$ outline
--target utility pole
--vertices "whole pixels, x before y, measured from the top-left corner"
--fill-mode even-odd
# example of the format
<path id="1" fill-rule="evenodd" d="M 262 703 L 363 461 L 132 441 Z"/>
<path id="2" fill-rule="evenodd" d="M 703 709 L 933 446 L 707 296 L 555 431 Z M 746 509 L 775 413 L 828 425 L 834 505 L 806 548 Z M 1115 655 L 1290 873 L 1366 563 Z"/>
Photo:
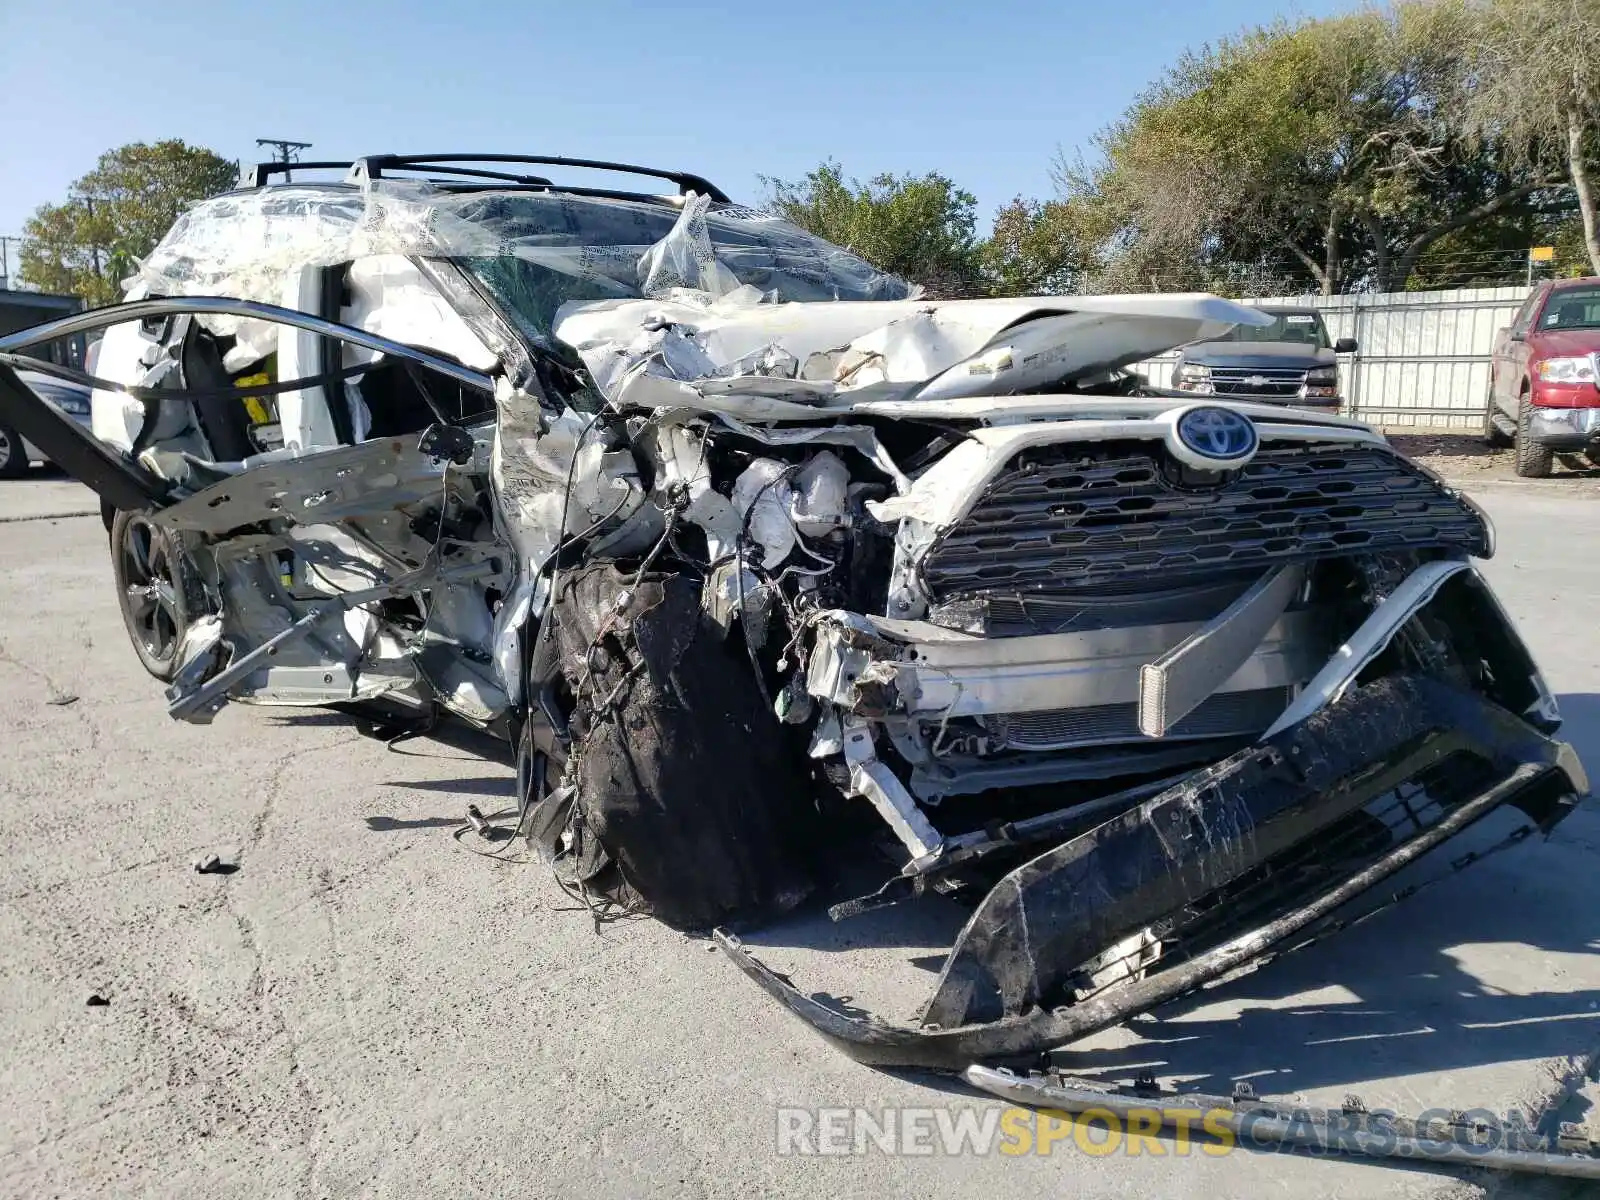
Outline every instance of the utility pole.
<path id="1" fill-rule="evenodd" d="M 271 147 L 276 149 L 276 155 L 272 161 L 285 164 L 298 161 L 300 152 L 310 148 L 312 143 L 284 139 L 266 138 L 256 138 L 256 144 L 261 147 Z M 290 180 L 290 172 L 285 172 L 285 181 Z"/>
<path id="2" fill-rule="evenodd" d="M 94 199 L 90 196 L 83 197 L 87 213 L 92 238 L 91 249 L 94 275 L 98 281 L 102 277 L 98 232 L 94 224 Z"/>
<path id="3" fill-rule="evenodd" d="M 10 286 L 9 245 L 14 242 L 19 243 L 22 239 L 14 236 L 0 235 L 0 290 L 8 290 Z"/>

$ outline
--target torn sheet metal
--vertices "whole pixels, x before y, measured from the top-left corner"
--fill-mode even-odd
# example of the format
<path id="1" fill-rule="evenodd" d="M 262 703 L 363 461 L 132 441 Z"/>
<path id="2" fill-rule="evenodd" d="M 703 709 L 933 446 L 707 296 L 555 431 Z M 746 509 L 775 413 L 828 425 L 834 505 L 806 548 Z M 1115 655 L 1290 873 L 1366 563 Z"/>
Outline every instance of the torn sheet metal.
<path id="1" fill-rule="evenodd" d="M 444 471 L 436 460 L 418 451 L 413 438 L 380 440 L 298 456 L 266 456 L 249 470 L 217 482 L 154 514 L 152 519 L 165 527 L 219 536 L 264 519 L 285 518 L 304 525 L 317 525 L 352 517 L 379 519 L 401 507 L 439 499 Z"/>
<path id="2" fill-rule="evenodd" d="M 647 497 L 634 457 L 625 450 L 608 449 L 598 422 L 593 417 L 569 409 L 553 419 L 544 419 L 532 397 L 507 391 L 497 402 L 501 415 L 494 450 L 494 483 L 502 504 L 501 520 L 519 555 L 537 570 L 565 537 L 629 517 L 643 505 Z"/>
<path id="3" fill-rule="evenodd" d="M 1187 295 L 817 304 L 771 304 L 748 288 L 729 293 L 657 299 L 565 303 L 555 316 L 555 335 L 579 351 L 601 391 L 617 404 L 645 407 L 713 406 L 755 420 L 788 417 L 794 409 L 847 407 L 858 401 L 892 401 L 926 397 L 931 403 L 1012 392 L 1105 372 L 1190 340 L 1261 320 L 1259 312 L 1212 296 Z"/>

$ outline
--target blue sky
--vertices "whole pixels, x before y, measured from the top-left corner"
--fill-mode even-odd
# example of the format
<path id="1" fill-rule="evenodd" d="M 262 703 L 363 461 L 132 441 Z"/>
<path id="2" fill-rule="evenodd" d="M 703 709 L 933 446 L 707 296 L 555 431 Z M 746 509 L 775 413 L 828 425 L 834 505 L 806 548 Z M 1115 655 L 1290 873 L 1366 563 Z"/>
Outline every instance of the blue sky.
<path id="1" fill-rule="evenodd" d="M 761 198 L 758 175 L 796 177 L 831 155 L 852 175 L 940 169 L 978 196 L 983 220 L 1013 195 L 1047 195 L 1055 149 L 1076 152 L 1180 51 L 1277 16 L 1317 15 L 1353 7 L 1352 1 L 1105 0 L 1095 3 L 1030 0 L 813 0 L 799 4 L 505 0 L 212 0 L 192 5 L 122 0 L 0 0 L 0 234 L 16 234 L 38 203 L 58 200 L 103 150 L 130 141 L 178 137 L 253 162 L 256 136 L 315 142 L 314 157 L 382 152 L 517 151 L 632 161 L 698 171 L 742 201 Z"/>

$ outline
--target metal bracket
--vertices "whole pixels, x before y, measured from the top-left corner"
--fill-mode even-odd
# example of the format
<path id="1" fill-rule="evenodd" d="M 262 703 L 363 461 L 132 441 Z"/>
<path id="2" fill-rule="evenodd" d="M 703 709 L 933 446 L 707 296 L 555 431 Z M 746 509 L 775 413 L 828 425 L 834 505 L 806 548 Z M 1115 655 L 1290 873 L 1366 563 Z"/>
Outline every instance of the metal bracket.
<path id="1" fill-rule="evenodd" d="M 235 659 L 200 685 L 186 688 L 184 683 L 175 684 L 167 690 L 169 717 L 194 723 L 207 724 L 227 701 L 228 690 L 263 667 L 286 645 L 307 635 L 320 620 L 377 600 L 404 595 L 447 581 L 458 581 L 496 573 L 497 567 L 493 560 L 468 563 L 447 571 L 439 571 L 428 565 L 398 577 L 385 584 L 345 593 L 313 607 L 292 624 L 249 652 Z"/>
<path id="2" fill-rule="evenodd" d="M 865 720 L 847 717 L 844 723 L 844 757 L 850 768 L 851 785 L 855 793 L 868 799 L 912 855 L 912 863 L 907 866 L 908 871 L 939 856 L 944 851 L 944 839 L 925 817 L 916 801 L 885 764 L 877 759 L 870 724 Z"/>
<path id="3" fill-rule="evenodd" d="M 1276 625 L 1299 590 L 1305 575 L 1303 567 L 1293 564 L 1270 571 L 1225 610 L 1141 670 L 1138 721 L 1141 732 L 1152 738 L 1161 738 L 1212 695 L 1255 654 L 1270 630 Z"/>
<path id="4" fill-rule="evenodd" d="M 1347 1096 L 1339 1110 L 1262 1101 L 1246 1081 L 1236 1084 L 1231 1096 L 1151 1091 L 1144 1077 L 1131 1088 L 1053 1074 L 1025 1076 L 976 1064 L 963 1071 L 963 1079 L 983 1092 L 1016 1103 L 1070 1113 L 1096 1112 L 1148 1120 L 1153 1113 L 1163 1120 L 1162 1129 L 1187 1130 L 1177 1123 L 1179 1114 L 1207 1111 L 1207 1132 L 1226 1130 L 1236 1143 L 1263 1149 L 1282 1146 L 1376 1158 L 1397 1159 L 1573 1178 L 1600 1179 L 1600 1144 L 1564 1129 L 1558 1137 L 1545 1137 L 1515 1113 L 1492 1123 L 1468 1120 L 1469 1113 L 1453 1113 L 1448 1121 L 1426 1116 L 1414 1119 L 1382 1111 L 1370 1111 L 1358 1096 Z"/>

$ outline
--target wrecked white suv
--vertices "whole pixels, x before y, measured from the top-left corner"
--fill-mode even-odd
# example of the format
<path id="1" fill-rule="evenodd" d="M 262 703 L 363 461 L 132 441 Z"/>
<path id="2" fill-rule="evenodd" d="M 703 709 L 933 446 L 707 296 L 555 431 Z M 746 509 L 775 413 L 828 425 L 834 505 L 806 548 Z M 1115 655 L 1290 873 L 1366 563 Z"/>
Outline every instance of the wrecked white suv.
<path id="1" fill-rule="evenodd" d="M 113 558 L 129 631 L 176 718 L 205 723 L 226 703 L 348 706 L 401 732 L 449 715 L 501 734 L 518 748 L 521 831 L 545 849 L 568 886 L 687 928 L 738 927 L 833 890 L 837 918 L 938 891 L 973 910 L 917 1020 L 890 1022 L 803 993 L 718 932 L 735 961 L 780 1001 L 865 1061 L 946 1066 L 1012 1058 L 1117 1021 L 1317 930 L 1335 908 L 1503 804 L 1548 828 L 1587 790 L 1545 684 L 1471 560 L 1493 551 L 1486 517 L 1360 424 L 1297 409 L 1144 395 L 1125 365 L 1265 318 L 1206 294 L 938 301 L 691 175 L 626 168 L 676 189 L 666 196 L 558 184 L 532 171 L 617 165 L 526 157 L 384 158 L 338 164 L 339 181 L 280 180 L 271 167 L 185 214 L 132 280 L 124 303 L 0 339 L 0 415 L 114 507 Z M 91 437 L 17 381 L 21 347 L 101 329 Z M 881 889 L 853 900 L 836 895 L 843 862 L 884 857 Z"/>

